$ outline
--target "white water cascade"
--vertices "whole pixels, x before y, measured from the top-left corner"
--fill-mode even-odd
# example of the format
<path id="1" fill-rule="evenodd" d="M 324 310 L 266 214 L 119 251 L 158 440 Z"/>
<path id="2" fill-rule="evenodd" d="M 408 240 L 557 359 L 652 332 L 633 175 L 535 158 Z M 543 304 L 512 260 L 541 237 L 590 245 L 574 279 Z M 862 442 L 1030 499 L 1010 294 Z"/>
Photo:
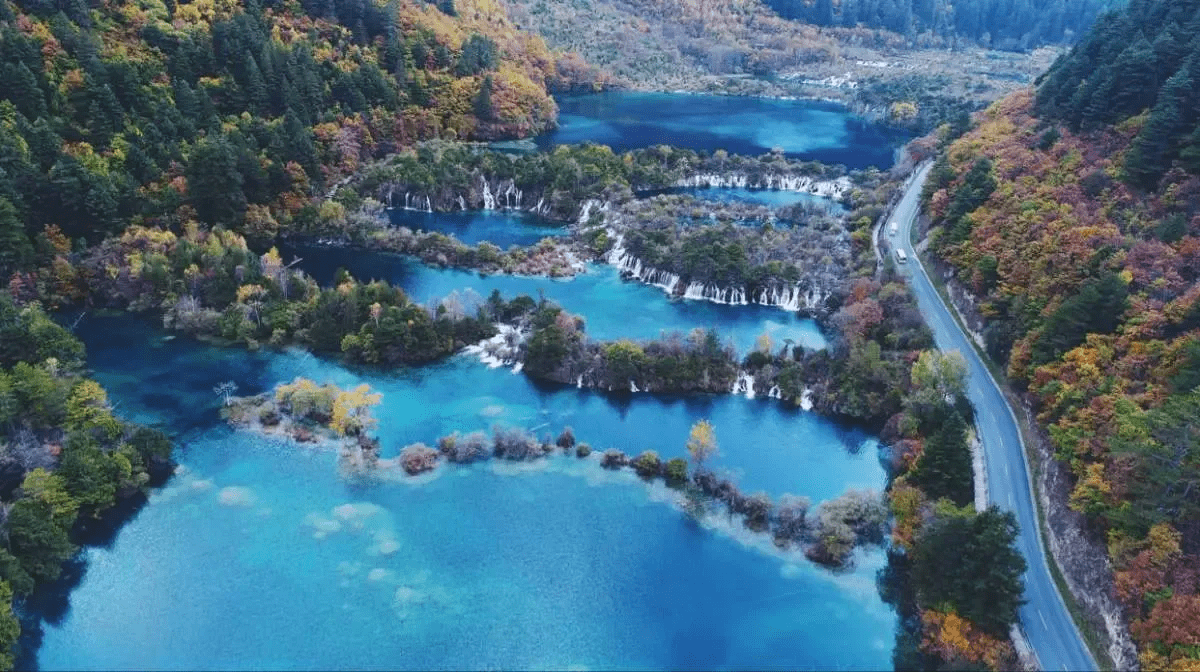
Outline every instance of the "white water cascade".
<path id="1" fill-rule="evenodd" d="M 737 379 L 734 384 L 731 391 L 733 395 L 743 394 L 749 399 L 755 398 L 754 383 L 754 377 L 744 372 L 739 371 Z"/>
<path id="2" fill-rule="evenodd" d="M 495 197 L 491 192 L 486 178 L 481 176 L 481 180 L 483 204 L 483 210 L 490 211 L 495 209 L 496 202 Z"/>
<path id="3" fill-rule="evenodd" d="M 812 394 L 811 388 L 805 387 L 802 392 L 800 404 L 801 408 L 807 411 L 812 410 L 813 407 Z"/>
<path id="4" fill-rule="evenodd" d="M 692 282 L 686 288 L 683 295 L 685 299 L 706 300 L 721 304 L 734 305 L 749 305 L 745 289 L 740 287 L 730 287 L 722 288 L 715 284 L 706 284 L 698 282 Z"/>
<path id="5" fill-rule="evenodd" d="M 610 228 L 609 235 L 614 236 L 615 240 L 613 247 L 605 258 L 608 263 L 618 268 L 622 275 L 627 275 L 644 283 L 661 288 L 670 296 L 674 295 L 680 282 L 680 277 L 676 274 L 646 266 L 638 259 L 627 252 L 623 245 L 623 235 L 613 232 Z"/>
<path id="6" fill-rule="evenodd" d="M 460 210 L 465 211 L 467 210 L 467 208 L 464 197 L 460 194 L 457 198 L 458 203 L 460 207 Z"/>
<path id="7" fill-rule="evenodd" d="M 523 363 L 516 361 L 520 345 L 524 340 L 525 334 L 513 326 L 504 324 L 497 324 L 499 333 L 490 338 L 464 348 L 463 353 L 476 356 L 490 368 L 513 365 L 513 372 L 518 374 L 523 367 Z"/>
<path id="8" fill-rule="evenodd" d="M 777 385 L 773 385 L 768 391 L 767 396 L 768 398 L 777 399 L 782 399 L 782 395 L 781 388 Z"/>
<path id="9" fill-rule="evenodd" d="M 632 393 L 636 393 L 640 391 L 635 382 L 631 379 L 630 382 L 630 392 Z"/>
<path id="10" fill-rule="evenodd" d="M 752 183 L 747 174 L 733 173 L 725 174 L 703 173 L 678 180 L 674 186 L 692 188 L 756 188 L 807 193 L 839 200 L 852 186 L 848 178 L 843 176 L 833 180 L 817 180 L 811 177 L 774 174 L 764 175 Z"/>

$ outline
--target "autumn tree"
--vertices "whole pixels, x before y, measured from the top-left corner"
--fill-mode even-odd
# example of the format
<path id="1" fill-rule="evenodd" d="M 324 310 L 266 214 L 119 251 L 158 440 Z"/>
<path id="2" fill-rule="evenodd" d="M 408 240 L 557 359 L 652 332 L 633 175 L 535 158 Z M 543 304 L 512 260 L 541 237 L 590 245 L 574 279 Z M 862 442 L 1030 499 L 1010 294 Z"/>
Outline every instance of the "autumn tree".
<path id="1" fill-rule="evenodd" d="M 686 446 L 693 465 L 693 472 L 699 473 L 705 470 L 708 461 L 718 453 L 718 446 L 713 425 L 707 420 L 700 420 L 693 425 L 690 431 Z"/>

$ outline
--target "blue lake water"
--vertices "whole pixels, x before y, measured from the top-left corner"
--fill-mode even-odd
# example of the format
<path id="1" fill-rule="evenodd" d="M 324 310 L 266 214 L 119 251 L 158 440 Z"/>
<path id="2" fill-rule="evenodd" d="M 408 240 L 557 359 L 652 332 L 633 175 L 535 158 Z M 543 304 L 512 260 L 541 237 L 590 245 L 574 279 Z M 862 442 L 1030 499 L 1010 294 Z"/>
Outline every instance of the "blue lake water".
<path id="1" fill-rule="evenodd" d="M 716 530 L 695 525 L 670 503 L 670 490 L 598 468 L 597 461 L 558 457 L 533 465 L 486 464 L 443 468 L 435 478 L 355 485 L 338 476 L 333 453 L 233 431 L 218 421 L 214 384 L 235 379 L 244 393 L 261 391 L 299 375 L 346 385 L 366 382 L 385 396 L 376 414 L 385 455 L 414 440 L 430 441 L 446 431 L 485 428 L 497 422 L 556 430 L 567 423 L 598 448 L 657 449 L 665 456 L 680 455 L 691 422 L 711 417 L 723 451 L 715 466 L 736 476 L 744 489 L 804 494 L 819 502 L 852 487 L 883 487 L 885 476 L 873 438 L 775 402 L 727 396 L 667 399 L 638 394 L 618 401 L 571 388 L 541 388 L 504 369 L 489 369 L 464 356 L 434 366 L 388 374 L 353 371 L 305 353 L 257 353 L 208 347 L 183 339 L 163 341 L 161 332 L 129 318 L 89 318 L 79 327 L 97 377 L 126 417 L 173 426 L 187 437 L 177 456 L 184 468 L 120 533 L 112 546 L 87 551 L 88 569 L 62 622 L 45 625 L 39 662 L 42 669 L 882 669 L 890 666 L 897 616 L 879 597 L 875 576 L 885 561 L 879 549 L 860 551 L 854 570 L 837 574 L 773 550 L 768 540 L 715 518 Z"/>
<path id="2" fill-rule="evenodd" d="M 216 348 L 167 334 L 138 319 L 88 316 L 78 327 L 96 375 L 122 417 L 163 426 L 179 437 L 180 472 L 108 544 L 85 551 L 88 566 L 65 614 L 45 624 L 36 662 L 44 669 L 890 669 L 898 619 L 876 585 L 886 557 L 878 547 L 860 550 L 850 571 L 826 571 L 717 515 L 701 526 L 683 515 L 671 490 L 599 468 L 597 458 L 555 457 L 532 464 L 443 467 L 431 477 L 363 483 L 341 477 L 333 452 L 231 430 L 220 420 L 213 386 L 232 379 L 244 394 L 262 392 L 300 375 L 345 386 L 366 382 L 385 396 L 375 412 L 385 457 L 409 443 L 503 423 L 555 434 L 567 425 L 596 448 L 681 456 L 689 429 L 699 418 L 712 420 L 722 450 L 713 465 L 748 491 L 809 496 L 815 504 L 853 488 L 882 489 L 887 480 L 875 437 L 773 400 L 720 396 L 609 395 L 539 383 L 503 368 L 490 369 L 466 355 L 425 367 L 386 372 L 354 369 L 309 354 Z M 758 154 L 778 145 L 792 155 L 860 167 L 889 165 L 898 138 L 838 109 L 817 104 L 742 98 L 622 93 L 562 98 L 562 128 L 539 142 L 605 141 L 620 149 L 668 142 L 699 149 Z M 816 323 L 773 308 L 670 300 L 658 288 L 622 281 L 612 267 L 596 266 L 569 282 L 431 269 L 409 258 L 341 249 L 298 249 L 304 269 L 327 284 L 340 265 L 364 279 L 386 278 L 423 303 L 456 291 L 542 294 L 585 318 L 594 338 L 654 338 L 663 332 L 711 326 L 745 352 L 762 332 L 813 348 L 825 345 Z M 410 220 L 406 225 L 452 233 L 464 241 L 527 244 L 553 232 L 536 219 L 475 213 Z M 796 194 L 710 190 L 706 197 L 765 199 L 781 204 Z"/>
<path id="3" fill-rule="evenodd" d="M 464 243 L 473 245 L 487 240 L 505 250 L 512 245 L 525 246 L 532 245 L 544 238 L 564 235 L 567 231 L 564 226 L 551 223 L 544 219 L 524 213 L 489 211 L 430 213 L 396 208 L 387 213 L 391 224 L 422 231 L 434 231 L 453 236 Z"/>
<path id="4" fill-rule="evenodd" d="M 536 298 L 541 294 L 563 306 L 567 311 L 585 316 L 587 334 L 605 340 L 621 338 L 651 339 L 672 331 L 689 331 L 695 328 L 715 328 L 722 337 L 731 339 L 739 352 L 748 352 L 760 334 L 768 333 L 778 348 L 786 338 L 808 349 L 825 348 L 826 341 L 815 321 L 774 307 L 758 306 L 728 306 L 705 301 L 671 299 L 660 289 L 637 282 L 621 280 L 615 267 L 591 264 L 586 273 L 569 280 L 550 280 L 543 278 L 503 275 L 482 276 L 474 272 L 432 268 L 410 257 L 343 248 L 279 247 L 286 262 L 297 256 L 303 260 L 297 265 L 324 285 L 330 284 L 338 267 L 344 267 L 361 280 L 382 279 L 402 287 L 415 302 L 426 303 L 469 288 L 484 298 L 496 288 L 508 299 L 523 293 Z"/>
<path id="5" fill-rule="evenodd" d="M 663 144 L 708 151 L 722 149 L 735 154 L 759 155 L 779 147 L 790 157 L 844 165 L 854 170 L 874 166 L 885 170 L 893 165 L 895 148 L 908 139 L 904 134 L 870 122 L 847 111 L 844 107 L 813 101 L 620 91 L 559 97 L 559 128 L 536 139 L 541 147 L 589 141 L 610 146 L 617 152 Z"/>

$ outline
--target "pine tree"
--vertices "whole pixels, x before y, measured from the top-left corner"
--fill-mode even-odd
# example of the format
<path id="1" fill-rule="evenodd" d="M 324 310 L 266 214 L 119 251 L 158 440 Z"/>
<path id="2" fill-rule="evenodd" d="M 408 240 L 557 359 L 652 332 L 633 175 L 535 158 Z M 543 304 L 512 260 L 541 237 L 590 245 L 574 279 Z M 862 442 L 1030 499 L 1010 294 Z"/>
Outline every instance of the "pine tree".
<path id="1" fill-rule="evenodd" d="M 187 175 L 189 197 L 200 218 L 209 224 L 232 224 L 239 221 L 246 207 L 246 199 L 242 186 L 242 177 L 237 170 L 237 157 L 235 149 L 222 137 L 214 139 L 203 139 L 194 146 L 189 157 Z"/>
<path id="2" fill-rule="evenodd" d="M 967 441 L 966 424 L 960 413 L 952 409 L 947 412 L 942 424 L 927 437 L 922 454 L 911 477 L 912 482 L 921 487 L 931 499 L 946 497 L 959 505 L 969 504 L 974 499 L 972 459 Z"/>
<path id="3" fill-rule="evenodd" d="M 0 198 L 0 279 L 6 279 L 14 271 L 19 269 L 33 258 L 33 248 L 16 209 L 10 201 L 4 198 Z"/>
<path id="4" fill-rule="evenodd" d="M 1133 183 L 1146 189 L 1152 189 L 1170 166 L 1175 157 L 1181 132 L 1185 130 L 1184 111 L 1191 101 L 1193 82 L 1189 69 L 1185 66 L 1169 79 L 1162 91 L 1145 125 L 1139 133 L 1126 159 L 1125 171 Z"/>
<path id="5" fill-rule="evenodd" d="M 492 103 L 493 81 L 492 77 L 489 73 L 483 80 L 479 92 L 476 97 L 474 103 L 474 110 L 477 117 L 483 121 L 492 121 L 495 115 Z"/>

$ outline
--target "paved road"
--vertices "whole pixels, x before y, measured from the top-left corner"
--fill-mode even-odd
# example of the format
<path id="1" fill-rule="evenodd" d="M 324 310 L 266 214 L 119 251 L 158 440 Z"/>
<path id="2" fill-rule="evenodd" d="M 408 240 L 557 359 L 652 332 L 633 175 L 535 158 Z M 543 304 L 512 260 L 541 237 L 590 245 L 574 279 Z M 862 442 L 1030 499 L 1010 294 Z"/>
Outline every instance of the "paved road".
<path id="1" fill-rule="evenodd" d="M 1025 596 L 1027 603 L 1020 611 L 1021 626 L 1044 670 L 1096 670 L 1097 666 L 1076 628 L 1051 576 L 1038 532 L 1036 511 L 1019 430 L 1006 399 L 931 283 L 911 244 L 911 228 L 919 209 L 920 192 L 931 166 L 926 164 L 913 179 L 892 217 L 900 226 L 896 236 L 886 235 L 890 243 L 907 252 L 908 263 L 896 265 L 908 279 L 917 297 L 920 309 L 934 333 L 937 346 L 944 351 L 958 350 L 968 362 L 968 395 L 976 410 L 976 425 L 983 442 L 990 502 L 1005 510 L 1014 512 L 1020 525 L 1018 547 L 1029 565 L 1025 578 Z"/>

